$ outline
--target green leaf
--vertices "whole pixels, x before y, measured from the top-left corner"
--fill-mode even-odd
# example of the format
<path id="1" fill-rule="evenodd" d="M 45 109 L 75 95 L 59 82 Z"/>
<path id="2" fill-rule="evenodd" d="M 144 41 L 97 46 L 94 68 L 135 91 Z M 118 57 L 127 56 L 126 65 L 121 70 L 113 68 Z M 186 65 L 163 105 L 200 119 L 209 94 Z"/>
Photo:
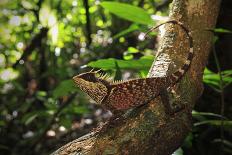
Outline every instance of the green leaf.
<path id="1" fill-rule="evenodd" d="M 30 8 L 32 10 L 34 8 L 32 3 L 29 2 L 25 0 L 22 0 L 21 3 L 21 5 L 25 8 L 29 10 Z"/>
<path id="2" fill-rule="evenodd" d="M 67 113 L 72 114 L 84 114 L 89 113 L 89 108 L 88 110 L 87 106 L 82 106 L 78 105 L 80 106 L 70 106 L 63 110 L 62 113 L 65 114 Z"/>
<path id="3" fill-rule="evenodd" d="M 55 11 L 52 10 L 48 4 L 43 4 L 39 12 L 39 19 L 41 24 L 45 27 L 47 27 L 47 26 L 52 28 L 55 24 L 56 26 L 57 21 Z"/>
<path id="4" fill-rule="evenodd" d="M 132 60 L 134 58 L 133 54 L 126 52 L 123 54 L 123 59 L 126 60 Z"/>
<path id="5" fill-rule="evenodd" d="M 58 98 L 62 96 L 68 95 L 68 94 L 77 90 L 77 88 L 75 86 L 74 82 L 71 80 L 66 80 L 64 81 L 63 81 L 57 86 L 53 92 L 53 96 L 56 98 Z"/>
<path id="6" fill-rule="evenodd" d="M 100 5 L 105 9 L 110 10 L 108 11 L 122 18 L 133 22 L 142 24 L 146 25 L 153 24 L 153 22 L 150 15 L 143 9 L 135 6 L 123 3 L 115 2 L 102 2 Z"/>
<path id="7" fill-rule="evenodd" d="M 149 71 L 150 70 L 140 70 L 139 74 L 141 78 L 146 78 Z"/>
<path id="8" fill-rule="evenodd" d="M 183 155 L 183 151 L 182 148 L 178 148 L 172 155 Z"/>
<path id="9" fill-rule="evenodd" d="M 66 116 L 67 117 L 60 117 L 59 123 L 61 123 L 59 124 L 65 127 L 65 128 L 70 129 L 72 124 L 72 122 L 71 118 Z"/>
<path id="10" fill-rule="evenodd" d="M 138 53 L 139 51 L 139 50 L 133 47 L 128 47 L 128 51 L 127 49 L 128 53 Z"/>
<path id="11" fill-rule="evenodd" d="M 115 75 L 114 80 L 118 80 L 122 79 L 122 74 L 121 70 L 118 65 L 117 62 L 118 61 L 115 61 L 116 71 Z"/>
<path id="12" fill-rule="evenodd" d="M 46 100 L 47 92 L 45 91 L 37 91 L 36 94 L 36 96 L 39 100 L 44 101 Z"/>
<path id="13" fill-rule="evenodd" d="M 192 142 L 194 138 L 193 134 L 191 131 L 185 139 L 183 145 L 185 148 L 192 148 Z"/>
<path id="14" fill-rule="evenodd" d="M 8 82 L 9 81 L 13 80 L 17 78 L 19 74 L 18 70 L 16 70 L 12 68 L 7 68 L 1 69 L 0 67 L 0 83 Z"/>
<path id="15" fill-rule="evenodd" d="M 202 121 L 199 122 L 195 123 L 194 122 L 194 127 L 198 127 L 204 125 L 208 125 L 219 128 L 222 126 L 223 126 L 224 130 L 230 132 L 232 132 L 232 121 L 230 120 L 223 120 L 223 124 L 222 125 L 222 120 L 206 120 Z"/>
<path id="16" fill-rule="evenodd" d="M 130 27 L 118 33 L 111 38 L 116 39 L 125 35 L 134 31 L 139 30 L 139 26 L 137 24 L 133 24 L 129 26 Z"/>
<path id="17" fill-rule="evenodd" d="M 38 113 L 36 112 L 32 112 L 30 113 L 29 113 L 23 116 L 22 121 L 25 125 L 27 125 L 31 123 L 37 116 L 38 118 Z"/>
<path id="18" fill-rule="evenodd" d="M 213 72 L 206 68 L 204 71 L 203 81 L 210 86 L 216 90 L 220 90 L 220 78 L 219 74 L 217 74 Z M 232 83 L 232 79 L 231 74 L 232 76 L 232 70 L 225 70 L 227 71 L 223 71 L 221 72 L 222 78 L 223 87 L 225 87 Z"/>
<path id="19" fill-rule="evenodd" d="M 192 113 L 193 117 L 200 116 L 210 116 L 220 118 L 226 118 L 221 115 L 213 113 L 207 112 L 199 112 L 194 110 L 193 112 L 192 110 Z"/>
<path id="20" fill-rule="evenodd" d="M 87 64 L 89 66 L 95 68 L 100 68 L 104 70 L 109 70 L 116 69 L 115 61 L 116 62 L 117 62 L 119 68 L 122 69 L 126 69 L 143 70 L 149 70 L 150 67 L 154 59 L 154 57 L 152 56 L 145 56 L 147 57 L 143 57 L 138 60 L 120 60 L 112 58 L 107 59 L 103 59 L 95 61 L 93 61 Z"/>
<path id="21" fill-rule="evenodd" d="M 5 121 L 1 120 L 0 121 L 0 126 L 4 126 L 5 125 Z"/>
<path id="22" fill-rule="evenodd" d="M 47 102 L 44 102 L 45 107 L 46 105 L 47 110 L 50 110 L 55 111 L 56 110 L 58 105 L 57 104 L 57 100 L 51 97 L 50 96 L 47 100 Z"/>
<path id="23" fill-rule="evenodd" d="M 224 76 L 227 76 L 232 75 L 232 70 L 227 70 L 223 71 Z"/>
<path id="24" fill-rule="evenodd" d="M 21 122 L 26 125 L 29 125 L 31 123 L 38 117 L 48 118 L 49 116 L 54 114 L 54 111 L 50 110 L 36 110 L 38 111 L 34 111 L 26 114 L 22 117 Z"/>
<path id="25" fill-rule="evenodd" d="M 213 32 L 222 33 L 230 33 L 231 35 L 232 31 L 225 29 L 221 28 L 217 28 L 213 30 L 215 31 Z"/>
<path id="26" fill-rule="evenodd" d="M 215 139 L 214 138 L 213 143 L 222 143 L 227 146 L 231 148 L 232 148 L 232 143 L 230 141 L 223 139 L 224 140 L 220 139 Z"/>
<path id="27" fill-rule="evenodd" d="M 195 123 L 194 122 L 194 126 L 204 125 L 209 124 L 207 125 L 221 126 L 221 120 L 206 120 L 208 121 L 203 121 Z M 230 129 L 232 126 L 232 121 L 230 121 L 224 120 L 223 122 L 223 126 L 228 126 Z"/>
<path id="28" fill-rule="evenodd" d="M 85 106 L 78 106 L 73 108 L 73 113 L 78 114 L 85 114 L 89 113 L 89 111 L 87 107 Z"/>

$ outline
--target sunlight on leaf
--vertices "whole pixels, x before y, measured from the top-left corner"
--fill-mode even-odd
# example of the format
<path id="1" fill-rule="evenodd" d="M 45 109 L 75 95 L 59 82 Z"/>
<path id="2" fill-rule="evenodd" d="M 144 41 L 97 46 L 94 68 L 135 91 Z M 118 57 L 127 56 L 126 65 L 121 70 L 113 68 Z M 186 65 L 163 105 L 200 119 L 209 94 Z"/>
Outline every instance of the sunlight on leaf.
<path id="1" fill-rule="evenodd" d="M 123 55 L 123 59 L 126 60 L 132 60 L 134 58 L 133 54 L 126 52 L 124 52 Z"/>
<path id="2" fill-rule="evenodd" d="M 218 114 L 207 112 L 200 112 L 193 110 L 192 113 L 193 117 L 202 116 L 210 116 L 220 118 L 226 118 Z"/>
<path id="3" fill-rule="evenodd" d="M 58 41 L 58 35 L 59 33 L 58 24 L 56 24 L 53 26 L 52 27 L 49 31 L 49 35 L 51 38 L 53 45 L 56 45 Z"/>
<path id="4" fill-rule="evenodd" d="M 147 25 L 152 24 L 153 24 L 153 20 L 152 20 L 150 15 L 143 9 L 129 4 L 116 2 L 102 2 L 100 5 L 104 8 L 108 10 L 112 13 L 122 18 L 133 22 Z"/>
<path id="5" fill-rule="evenodd" d="M 128 53 L 138 53 L 140 51 L 134 47 L 128 47 L 128 51 L 127 49 Z"/>
<path id="6" fill-rule="evenodd" d="M 5 67 L 6 58 L 5 57 L 3 54 L 0 54 L 0 67 Z"/>
<path id="7" fill-rule="evenodd" d="M 55 12 L 51 10 L 51 9 L 48 5 L 44 4 L 40 10 L 39 15 L 39 19 L 41 23 L 44 27 L 50 27 L 54 26 L 57 22 L 56 16 Z"/>
<path id="8" fill-rule="evenodd" d="M 172 155 L 183 155 L 183 150 L 180 148 L 176 150 Z"/>
<path id="9" fill-rule="evenodd" d="M 14 79 L 18 77 L 19 74 L 18 71 L 15 70 L 11 68 L 7 68 L 7 69 L 0 70 L 0 81 L 6 82 Z"/>
<path id="10" fill-rule="evenodd" d="M 143 57 L 137 60 L 120 60 L 112 58 L 107 59 L 103 59 L 95 61 L 93 61 L 89 63 L 88 64 L 89 67 L 98 68 L 100 68 L 106 70 L 116 69 L 115 62 L 116 61 L 120 69 L 126 69 L 143 70 L 149 70 L 150 67 L 154 59 L 154 57 L 152 56 L 145 56 L 147 57 Z"/>
<path id="11" fill-rule="evenodd" d="M 24 8 L 29 9 L 33 9 L 33 5 L 28 1 L 24 0 L 22 0 L 21 3 Z"/>
<path id="12" fill-rule="evenodd" d="M 51 38 L 53 46 L 54 45 L 56 45 L 58 41 L 58 36 L 59 32 L 57 18 L 55 12 L 51 10 L 51 8 L 46 4 L 44 4 L 41 9 L 39 13 L 39 19 L 41 23 L 43 26 L 44 27 L 48 27 L 50 28 L 49 33 L 49 37 Z"/>
<path id="13" fill-rule="evenodd" d="M 9 19 L 9 24 L 13 26 L 19 26 L 21 23 L 21 17 L 19 16 L 12 16 L 10 20 Z"/>

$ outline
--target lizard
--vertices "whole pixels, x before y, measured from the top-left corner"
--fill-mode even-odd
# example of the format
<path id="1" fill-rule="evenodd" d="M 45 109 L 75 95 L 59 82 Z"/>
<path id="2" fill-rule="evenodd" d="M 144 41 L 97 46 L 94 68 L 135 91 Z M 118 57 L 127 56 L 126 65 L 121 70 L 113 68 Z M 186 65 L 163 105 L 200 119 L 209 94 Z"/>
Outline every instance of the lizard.
<path id="1" fill-rule="evenodd" d="M 171 74 L 167 76 L 161 77 L 151 77 L 143 78 L 131 79 L 124 81 L 114 81 L 110 82 L 106 77 L 106 74 L 98 74 L 99 71 L 91 71 L 80 74 L 73 77 L 74 81 L 79 88 L 90 96 L 96 103 L 100 105 L 105 109 L 109 110 L 113 113 L 120 113 L 120 111 L 124 111 L 134 107 L 138 107 L 147 103 L 151 100 L 161 95 L 161 100 L 166 95 L 162 95 L 164 91 L 165 91 L 169 88 L 174 86 L 184 75 L 188 70 L 191 64 L 193 57 L 194 52 L 193 49 L 193 40 L 190 32 L 181 22 L 174 20 L 169 20 L 149 30 L 146 34 L 163 25 L 167 23 L 177 24 L 184 30 L 188 38 L 189 42 L 189 49 L 187 58 L 184 64 L 178 70 Z M 165 107 L 167 112 L 171 113 L 169 103 L 163 103 Z"/>

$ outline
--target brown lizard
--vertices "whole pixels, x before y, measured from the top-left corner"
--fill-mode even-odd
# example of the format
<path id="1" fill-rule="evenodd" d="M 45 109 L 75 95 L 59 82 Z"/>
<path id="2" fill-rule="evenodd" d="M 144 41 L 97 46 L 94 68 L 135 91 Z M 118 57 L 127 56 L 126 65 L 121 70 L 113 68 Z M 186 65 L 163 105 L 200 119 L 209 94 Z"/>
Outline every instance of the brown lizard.
<path id="1" fill-rule="evenodd" d="M 187 71 L 191 63 L 193 56 L 193 40 L 190 31 L 181 23 L 175 20 L 171 20 L 154 27 L 149 32 L 157 28 L 162 25 L 167 23 L 171 23 L 179 25 L 186 33 L 189 40 L 189 44 L 190 48 L 188 54 L 188 56 L 183 66 L 175 72 L 168 76 L 164 77 L 152 77 L 135 79 L 127 80 L 128 81 L 111 82 L 105 78 L 106 76 L 101 74 L 98 76 L 96 71 L 92 71 L 80 74 L 72 78 L 76 84 L 94 100 L 104 108 L 111 111 L 113 113 L 115 113 L 126 110 L 130 108 L 141 106 L 160 95 L 162 96 L 163 92 L 167 90 L 167 88 L 174 86 L 183 76 Z M 171 109 L 166 104 L 165 107 Z"/>

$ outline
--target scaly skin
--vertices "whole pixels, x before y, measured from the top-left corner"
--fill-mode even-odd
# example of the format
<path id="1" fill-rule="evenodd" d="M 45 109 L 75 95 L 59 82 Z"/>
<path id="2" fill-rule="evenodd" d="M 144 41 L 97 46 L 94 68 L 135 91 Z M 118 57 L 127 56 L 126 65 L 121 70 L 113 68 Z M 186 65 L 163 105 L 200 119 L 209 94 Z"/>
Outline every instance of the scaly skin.
<path id="1" fill-rule="evenodd" d="M 186 33 L 188 37 L 190 49 L 189 48 L 188 56 L 183 66 L 175 72 L 168 76 L 164 77 L 158 77 L 135 79 L 125 81 L 115 82 L 109 82 L 105 77 L 107 76 L 103 75 L 97 76 L 97 72 L 92 72 L 92 71 L 85 73 L 80 74 L 74 77 L 73 78 L 76 84 L 94 100 L 104 108 L 111 111 L 112 113 L 125 110 L 142 105 L 148 102 L 158 96 L 161 92 L 169 87 L 171 87 L 177 83 L 183 76 L 187 71 L 191 63 L 193 56 L 193 40 L 191 34 L 188 30 L 183 24 L 179 22 L 174 20 L 170 20 L 155 27 L 150 30 L 149 32 L 166 23 L 171 23 L 179 25 Z"/>

